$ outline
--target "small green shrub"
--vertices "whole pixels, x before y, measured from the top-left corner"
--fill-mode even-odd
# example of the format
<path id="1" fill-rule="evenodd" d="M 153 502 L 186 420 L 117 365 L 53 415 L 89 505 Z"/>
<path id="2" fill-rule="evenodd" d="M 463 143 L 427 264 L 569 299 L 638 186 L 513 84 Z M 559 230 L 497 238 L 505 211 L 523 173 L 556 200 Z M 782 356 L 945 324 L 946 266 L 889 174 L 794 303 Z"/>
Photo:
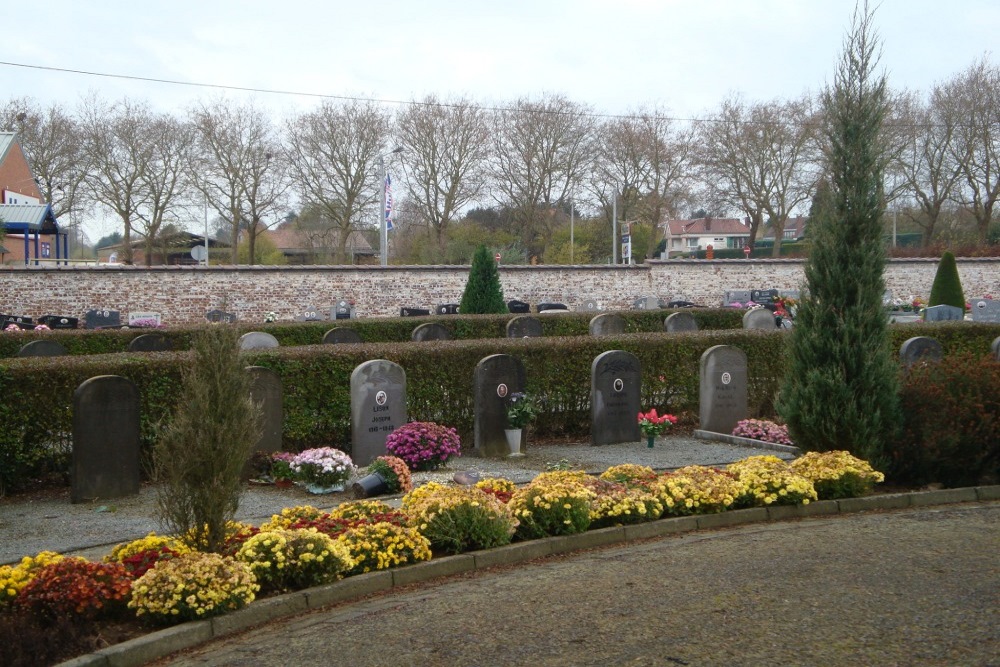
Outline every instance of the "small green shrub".
<path id="1" fill-rule="evenodd" d="M 509 543 L 514 533 L 516 523 L 508 507 L 495 496 L 474 487 L 444 487 L 438 485 L 428 492 L 407 498 L 405 506 L 412 523 L 430 542 L 433 549 L 441 552 L 454 554 L 475 550 L 492 548 Z"/>
<path id="2" fill-rule="evenodd" d="M 918 364 L 903 373 L 900 400 L 905 417 L 900 435 L 889 450 L 890 460 L 887 476 L 892 483 L 919 485 L 935 482 L 951 487 L 1000 482 L 1000 362 L 981 354 L 960 354 L 941 361 Z"/>
<path id="3" fill-rule="evenodd" d="M 490 253 L 484 245 L 480 245 L 475 252 L 470 269 L 470 275 L 459 306 L 459 311 L 464 314 L 474 314 L 507 313 L 507 308 L 503 295 L 499 274 L 494 257 Z"/>
<path id="4" fill-rule="evenodd" d="M 572 471 L 553 471 L 539 474 L 526 486 L 515 491 L 509 503 L 512 513 L 519 522 L 516 533 L 520 539 L 534 539 L 550 536 L 574 534 L 586 531 L 591 525 L 591 504 L 596 495 L 583 483 L 587 473 Z"/>

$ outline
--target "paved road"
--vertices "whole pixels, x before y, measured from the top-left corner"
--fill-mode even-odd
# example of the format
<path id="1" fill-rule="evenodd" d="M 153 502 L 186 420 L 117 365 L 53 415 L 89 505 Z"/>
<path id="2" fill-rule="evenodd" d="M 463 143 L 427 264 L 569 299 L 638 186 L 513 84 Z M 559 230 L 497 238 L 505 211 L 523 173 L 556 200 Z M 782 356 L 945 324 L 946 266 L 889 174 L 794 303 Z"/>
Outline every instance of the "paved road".
<path id="1" fill-rule="evenodd" d="M 600 549 L 431 583 L 283 621 L 193 650 L 157 665 L 446 666 L 542 665 L 547 666 L 622 665 L 640 666 L 877 665 L 1000 665 L 1000 502 L 784 522 L 669 537 L 630 546 Z"/>

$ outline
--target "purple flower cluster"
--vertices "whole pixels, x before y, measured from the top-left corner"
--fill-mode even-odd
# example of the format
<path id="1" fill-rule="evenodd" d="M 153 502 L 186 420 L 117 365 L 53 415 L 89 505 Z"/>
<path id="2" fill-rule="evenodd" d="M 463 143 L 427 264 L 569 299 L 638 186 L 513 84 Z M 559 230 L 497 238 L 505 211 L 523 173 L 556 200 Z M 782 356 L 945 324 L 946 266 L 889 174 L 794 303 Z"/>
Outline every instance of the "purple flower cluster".
<path id="1" fill-rule="evenodd" d="M 748 419 L 738 422 L 732 433 L 735 436 L 754 439 L 777 444 L 794 445 L 789 435 L 787 426 L 777 424 L 767 420 Z"/>
<path id="2" fill-rule="evenodd" d="M 451 456 L 461 456 L 461 441 L 455 429 L 428 422 L 411 422 L 396 429 L 386 438 L 386 448 L 389 453 L 403 460 L 411 470 L 417 471 L 434 469 L 446 463 Z"/>

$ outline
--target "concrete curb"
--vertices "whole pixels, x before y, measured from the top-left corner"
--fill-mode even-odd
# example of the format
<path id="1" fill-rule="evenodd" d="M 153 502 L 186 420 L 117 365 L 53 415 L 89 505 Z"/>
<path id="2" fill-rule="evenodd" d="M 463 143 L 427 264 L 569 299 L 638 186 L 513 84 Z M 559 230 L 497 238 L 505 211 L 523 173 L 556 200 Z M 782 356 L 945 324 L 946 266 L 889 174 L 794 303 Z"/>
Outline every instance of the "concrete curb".
<path id="1" fill-rule="evenodd" d="M 798 456 L 802 454 L 801 450 L 797 446 L 786 445 L 737 436 L 736 436 L 697 429 L 693 431 L 693 436 L 698 439 L 721 442 L 738 446 L 769 450 L 791 454 Z"/>
<path id="2" fill-rule="evenodd" d="M 668 518 L 646 523 L 599 529 L 578 534 L 516 543 L 499 548 L 451 556 L 392 570 L 385 570 L 348 578 L 336 583 L 256 601 L 243 610 L 208 620 L 188 623 L 157 631 L 62 663 L 57 667 L 136 667 L 184 649 L 258 625 L 337 603 L 356 600 L 375 593 L 460 573 L 522 563 L 556 554 L 611 545 L 619 545 L 674 534 L 801 518 L 972 502 L 1000 501 L 1000 485 L 992 486 L 937 490 L 813 502 L 807 505 L 761 507 L 695 516 Z"/>

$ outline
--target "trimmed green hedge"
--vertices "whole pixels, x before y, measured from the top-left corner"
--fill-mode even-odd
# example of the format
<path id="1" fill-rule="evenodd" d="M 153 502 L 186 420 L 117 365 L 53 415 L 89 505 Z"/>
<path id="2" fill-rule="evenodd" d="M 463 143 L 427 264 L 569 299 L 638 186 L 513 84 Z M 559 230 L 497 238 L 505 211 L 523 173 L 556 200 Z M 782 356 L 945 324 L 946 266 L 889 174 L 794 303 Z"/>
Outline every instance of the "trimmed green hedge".
<path id="1" fill-rule="evenodd" d="M 456 426 L 468 447 L 472 444 L 474 367 L 486 356 L 503 352 L 520 358 L 525 367 L 528 391 L 542 399 L 542 412 L 531 428 L 537 435 L 588 438 L 590 426 L 590 376 L 593 359 L 605 351 L 619 349 L 634 353 L 642 363 L 644 408 L 654 407 L 692 418 L 698 414 L 698 365 L 701 354 L 712 345 L 736 345 L 748 354 L 750 416 L 773 416 L 773 401 L 785 368 L 787 336 L 780 331 L 721 330 L 679 334 L 643 333 L 596 337 L 580 335 L 522 339 L 490 338 L 439 342 L 296 346 L 246 353 L 246 363 L 271 368 L 283 379 L 285 448 L 291 450 L 327 445 L 350 451 L 350 376 L 356 366 L 370 359 L 387 359 L 400 364 L 406 371 L 410 418 Z M 65 466 L 70 449 L 73 393 L 82 382 L 97 375 L 118 374 L 133 381 L 140 391 L 143 449 L 147 454 L 165 420 L 179 404 L 182 366 L 192 360 L 190 351 L 148 354 L 114 354 L 15 359 L 0 362 L 0 485 L 11 485 L 40 469 Z M 947 355 L 972 352 L 986 356 L 993 339 L 1000 335 L 1000 325 L 945 322 L 925 325 L 897 325 L 890 328 L 894 348 L 914 335 L 930 335 L 940 340 Z M 542 317 L 548 326 L 578 326 L 590 319 L 573 314 Z M 634 323 L 651 319 L 661 323 L 664 313 L 635 311 L 629 319 Z M 498 326 L 509 317 L 482 316 L 463 320 Z"/>
<path id="2" fill-rule="evenodd" d="M 506 338 L 506 324 L 515 314 L 498 315 L 467 315 L 379 318 L 310 322 L 251 323 L 238 322 L 233 325 L 242 333 L 258 330 L 272 334 L 283 347 L 320 344 L 326 332 L 335 327 L 355 329 L 364 341 L 373 343 L 402 342 L 410 341 L 413 329 L 423 323 L 438 322 L 451 332 L 455 339 Z M 128 329 L 74 330 L 0 332 L 0 358 L 12 358 L 25 343 L 42 338 L 52 340 L 64 346 L 72 356 L 127 352 L 130 341 L 143 334 L 154 332 L 169 338 L 177 351 L 191 349 L 192 334 L 204 325 L 183 328 L 172 327 L 159 329 L 141 328 Z M 532 315 L 542 320 L 544 336 L 580 336 L 589 334 L 589 322 L 598 312 L 568 312 L 555 315 Z M 695 309 L 689 309 L 702 330 L 742 328 L 742 310 L 711 308 Z M 618 312 L 625 320 L 629 332 L 662 332 L 664 319 L 676 309 L 650 311 L 634 310 Z"/>

